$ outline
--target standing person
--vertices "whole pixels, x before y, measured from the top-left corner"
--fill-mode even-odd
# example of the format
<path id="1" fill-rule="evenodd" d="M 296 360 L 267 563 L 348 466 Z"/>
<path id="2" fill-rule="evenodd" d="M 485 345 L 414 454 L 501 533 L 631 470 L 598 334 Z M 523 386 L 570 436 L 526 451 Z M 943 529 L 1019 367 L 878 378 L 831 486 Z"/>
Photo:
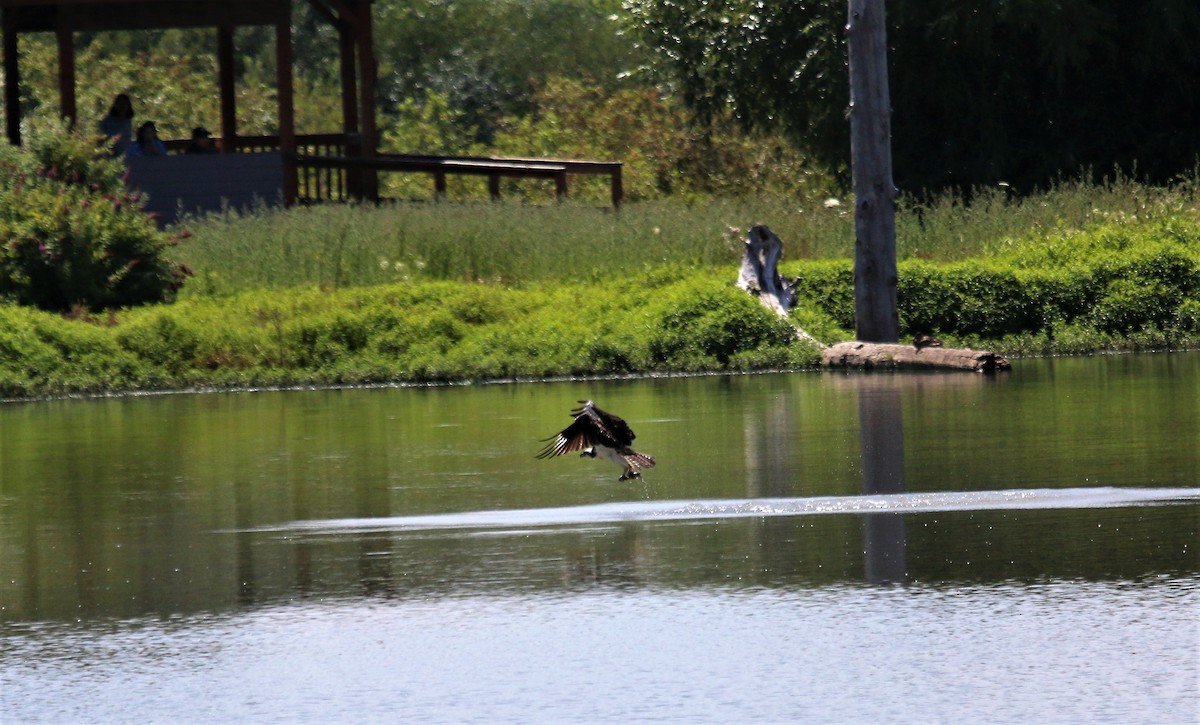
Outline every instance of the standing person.
<path id="1" fill-rule="evenodd" d="M 119 156 L 125 153 L 133 142 L 133 122 L 134 112 L 130 97 L 124 93 L 116 95 L 108 113 L 99 123 L 99 130 L 107 138 L 113 141 L 111 148 L 113 155 Z"/>
<path id="2" fill-rule="evenodd" d="M 159 140 L 154 122 L 148 121 L 138 127 L 136 141 L 130 145 L 127 151 L 127 156 L 165 156 L 167 152 L 163 143 Z"/>

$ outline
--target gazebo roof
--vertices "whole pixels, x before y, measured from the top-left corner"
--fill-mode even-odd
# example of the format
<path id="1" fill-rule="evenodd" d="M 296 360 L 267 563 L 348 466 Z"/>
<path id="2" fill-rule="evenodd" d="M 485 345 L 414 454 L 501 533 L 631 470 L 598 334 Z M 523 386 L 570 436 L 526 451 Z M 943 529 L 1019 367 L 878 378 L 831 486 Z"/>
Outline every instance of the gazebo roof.
<path id="1" fill-rule="evenodd" d="M 6 27 L 16 32 L 135 30 L 257 25 L 271 25 L 289 21 L 291 0 L 0 0 Z"/>

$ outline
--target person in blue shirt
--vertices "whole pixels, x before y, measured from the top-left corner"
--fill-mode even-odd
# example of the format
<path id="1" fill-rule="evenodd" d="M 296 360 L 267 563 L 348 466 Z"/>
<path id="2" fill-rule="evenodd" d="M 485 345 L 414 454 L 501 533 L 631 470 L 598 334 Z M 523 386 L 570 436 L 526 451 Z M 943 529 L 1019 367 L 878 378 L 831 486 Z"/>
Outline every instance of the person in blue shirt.
<path id="1" fill-rule="evenodd" d="M 163 143 L 159 140 L 154 122 L 148 121 L 138 127 L 136 141 L 128 148 L 127 156 L 165 156 L 167 152 Z"/>

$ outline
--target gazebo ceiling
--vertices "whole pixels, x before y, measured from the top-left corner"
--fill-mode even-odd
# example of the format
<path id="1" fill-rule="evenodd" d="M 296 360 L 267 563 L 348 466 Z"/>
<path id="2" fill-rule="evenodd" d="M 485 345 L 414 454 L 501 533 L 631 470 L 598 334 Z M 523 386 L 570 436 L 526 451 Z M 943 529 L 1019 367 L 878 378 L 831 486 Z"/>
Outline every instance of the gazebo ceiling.
<path id="1" fill-rule="evenodd" d="M 213 27 L 221 26 L 274 25 L 290 22 L 290 0 L 0 0 L 6 26 L 17 32 L 146 30 L 153 29 Z"/>

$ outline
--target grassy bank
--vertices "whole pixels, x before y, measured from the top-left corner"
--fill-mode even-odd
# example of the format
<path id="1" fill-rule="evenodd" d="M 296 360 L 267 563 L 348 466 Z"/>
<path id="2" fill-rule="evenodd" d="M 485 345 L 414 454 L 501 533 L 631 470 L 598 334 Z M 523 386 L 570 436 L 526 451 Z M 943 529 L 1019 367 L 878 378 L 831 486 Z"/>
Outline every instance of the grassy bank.
<path id="1" fill-rule="evenodd" d="M 183 292 L 185 297 L 224 295 L 257 289 L 314 286 L 331 289 L 391 283 L 406 279 L 481 280 L 515 286 L 533 281 L 602 280 L 639 273 L 662 264 L 736 265 L 741 251 L 726 232 L 730 226 L 744 230 L 754 223 L 767 223 L 785 243 L 785 261 L 845 259 L 854 255 L 854 221 L 850 200 L 767 197 L 757 200 L 713 200 L 692 204 L 670 201 L 629 204 L 619 213 L 582 205 L 543 206 L 482 203 L 407 203 L 377 208 L 334 206 L 214 217 L 188 225 L 195 236 L 174 252 L 198 274 Z M 1169 189 L 1143 186 L 1121 177 L 1105 183 L 1063 183 L 1030 198 L 1012 198 L 1004 188 L 977 189 L 969 204 L 952 194 L 923 203 L 902 199 L 897 216 L 897 257 L 949 262 L 992 256 L 1021 240 L 1035 240 L 1067 231 L 1087 231 L 1113 222 L 1152 223 L 1178 218 L 1198 220 L 1196 181 L 1185 181 Z"/>
<path id="2" fill-rule="evenodd" d="M 194 235 L 177 249 L 198 275 L 176 304 L 68 317 L 0 304 L 0 395 L 11 397 L 147 389 L 387 382 L 435 382 L 505 378 L 806 367 L 817 363 L 818 349 L 797 341 L 790 327 L 733 287 L 740 250 L 724 229 L 758 220 L 768 222 L 786 242 L 784 274 L 800 279 L 801 302 L 790 320 L 827 343 L 853 336 L 852 220 L 844 205 L 777 201 L 758 204 L 632 205 L 618 215 L 584 207 L 533 208 L 514 205 L 406 205 L 381 209 L 325 208 L 212 219 L 193 225 Z M 1198 346 L 1200 342 L 1200 221 L 1191 187 L 1168 190 L 1104 186 L 1065 186 L 1039 199 L 1015 201 L 982 193 L 970 207 L 953 198 L 901 213 L 900 314 L 904 333 L 933 332 L 950 344 L 986 347 L 1011 355 Z"/>
<path id="3" fill-rule="evenodd" d="M 285 292 L 252 292 L 221 298 L 183 300 L 175 305 L 136 309 L 86 321 L 10 307 L 0 307 L 0 393 L 11 396 L 140 388 L 351 383 L 390 381 L 436 382 L 470 379 L 805 366 L 815 362 L 814 350 L 795 344 L 791 328 L 732 286 L 728 270 L 665 268 L 609 283 L 535 284 L 521 290 L 471 282 L 413 281 L 335 291 L 296 289 Z"/>

